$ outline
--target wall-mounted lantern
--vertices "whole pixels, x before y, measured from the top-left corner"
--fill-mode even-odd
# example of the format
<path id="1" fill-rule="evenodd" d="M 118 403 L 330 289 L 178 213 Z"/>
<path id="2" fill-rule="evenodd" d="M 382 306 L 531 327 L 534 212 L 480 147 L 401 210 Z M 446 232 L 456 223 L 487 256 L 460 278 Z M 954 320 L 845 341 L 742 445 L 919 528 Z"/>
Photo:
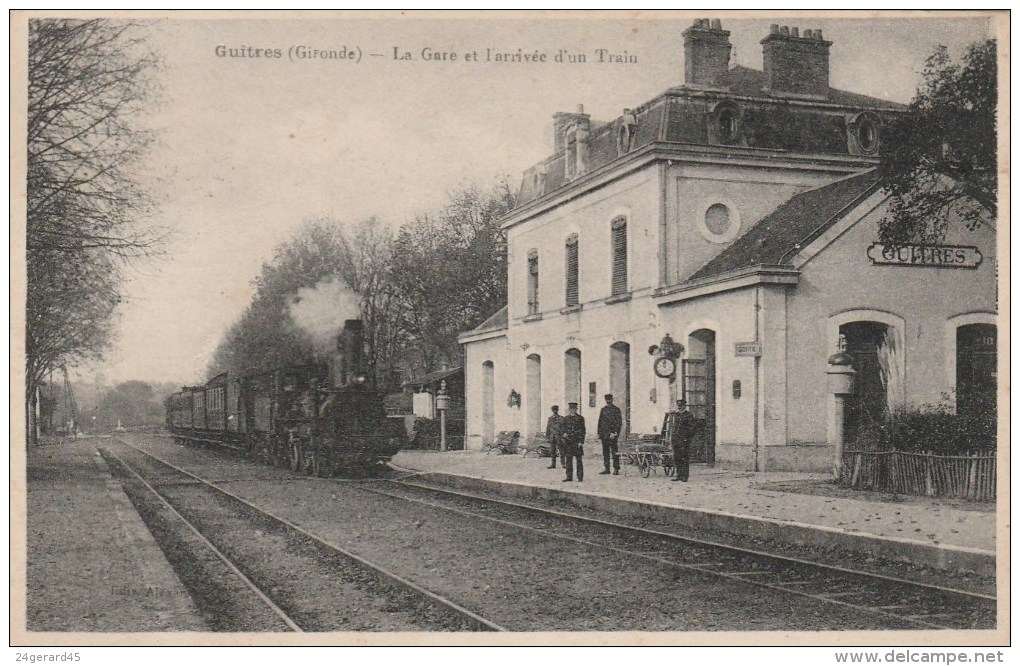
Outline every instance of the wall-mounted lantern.
<path id="1" fill-rule="evenodd" d="M 655 358 L 653 362 L 653 370 L 658 377 L 667 379 L 671 382 L 675 381 L 677 361 L 676 361 L 684 351 L 683 345 L 675 342 L 668 333 L 663 338 L 658 345 L 651 345 L 648 350 L 648 353 Z"/>
<path id="2" fill-rule="evenodd" d="M 507 399 L 507 406 L 513 408 L 520 408 L 521 404 L 521 395 L 512 388 Z"/>
<path id="3" fill-rule="evenodd" d="M 667 333 L 663 338 L 658 345 L 651 345 L 648 349 L 649 355 L 677 359 L 685 350 L 683 345 L 674 341 L 671 336 Z"/>

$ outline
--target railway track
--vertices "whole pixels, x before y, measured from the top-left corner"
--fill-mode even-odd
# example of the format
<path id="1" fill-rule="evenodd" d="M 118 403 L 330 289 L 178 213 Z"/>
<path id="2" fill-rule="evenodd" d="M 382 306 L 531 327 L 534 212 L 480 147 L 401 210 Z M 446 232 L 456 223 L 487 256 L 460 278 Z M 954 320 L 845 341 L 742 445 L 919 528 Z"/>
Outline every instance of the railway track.
<path id="1" fill-rule="evenodd" d="M 418 475 L 401 475 L 391 479 L 331 480 L 247 473 L 247 463 L 221 464 L 219 455 L 160 446 L 153 451 L 125 451 L 148 460 L 160 491 L 200 487 L 208 477 L 274 517 L 280 516 L 388 568 L 509 631 L 601 631 L 782 630 L 966 629 L 995 627 L 995 600 L 991 597 L 877 576 L 806 562 L 656 531 L 643 522 L 637 526 L 590 519 L 586 516 L 430 486 Z M 189 468 L 160 466 L 160 456 Z M 258 513 L 245 513 L 249 533 Z M 329 590 L 315 589 L 313 597 L 329 596 Z M 187 506 L 193 499 L 183 495 L 177 500 Z M 169 473 L 179 468 L 186 476 Z M 294 606 L 280 603 L 290 613 Z"/>
<path id="2" fill-rule="evenodd" d="M 211 629 L 222 631 L 501 631 L 505 628 L 370 561 L 322 539 L 290 521 L 266 511 L 227 490 L 136 446 L 122 442 L 126 449 L 119 455 L 106 447 L 100 451 L 125 483 L 125 488 L 198 605 Z"/>
<path id="3" fill-rule="evenodd" d="M 996 599 L 992 596 L 792 558 L 536 506 L 440 487 L 411 482 L 405 478 L 385 481 L 373 486 L 358 486 L 362 490 L 545 535 L 585 546 L 612 550 L 629 556 L 679 569 L 685 569 L 854 610 L 884 619 L 894 626 L 904 623 L 919 629 L 986 629 L 995 627 Z"/>

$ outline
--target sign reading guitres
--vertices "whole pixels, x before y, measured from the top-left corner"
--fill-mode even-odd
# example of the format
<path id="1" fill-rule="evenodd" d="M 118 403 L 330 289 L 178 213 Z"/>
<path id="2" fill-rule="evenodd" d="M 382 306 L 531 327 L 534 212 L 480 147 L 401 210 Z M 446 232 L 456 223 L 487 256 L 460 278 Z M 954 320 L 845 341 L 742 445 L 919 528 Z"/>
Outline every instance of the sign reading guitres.
<path id="1" fill-rule="evenodd" d="M 926 245 L 902 245 L 894 246 L 875 243 L 868 248 L 868 255 L 874 265 L 890 265 L 947 268 L 959 268 L 976 269 L 981 263 L 983 258 L 978 248 L 970 246 Z"/>

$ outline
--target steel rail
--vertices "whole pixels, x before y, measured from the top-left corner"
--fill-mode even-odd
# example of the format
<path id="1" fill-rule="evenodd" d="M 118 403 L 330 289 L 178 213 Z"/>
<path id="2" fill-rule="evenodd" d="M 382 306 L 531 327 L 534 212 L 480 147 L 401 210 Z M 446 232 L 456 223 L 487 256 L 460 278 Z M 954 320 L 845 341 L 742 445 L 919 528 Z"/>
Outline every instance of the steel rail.
<path id="1" fill-rule="evenodd" d="M 878 573 L 863 571 L 785 555 L 756 550 L 719 542 L 649 529 L 531 505 L 518 503 L 471 493 L 419 483 L 408 483 L 405 479 L 416 477 L 427 477 L 427 473 L 417 472 L 388 463 L 391 467 L 407 474 L 395 479 L 385 479 L 386 482 L 497 504 L 548 514 L 560 518 L 585 521 L 603 526 L 642 533 L 651 536 L 732 552 L 744 556 L 780 561 L 794 565 L 852 576 L 863 577 L 931 592 L 960 596 L 972 599 L 996 602 L 996 596 L 949 587 L 928 584 Z"/>
<path id="2" fill-rule="evenodd" d="M 125 445 L 154 460 L 210 488 L 253 511 L 266 517 L 305 537 L 321 547 L 338 554 L 357 565 L 375 574 L 377 578 L 413 592 L 428 601 L 456 614 L 466 620 L 480 631 L 491 631 L 504 632 L 509 630 L 393 572 L 325 540 L 288 520 L 257 506 L 245 499 L 154 454 L 122 440 L 118 440 Z"/>
<path id="3" fill-rule="evenodd" d="M 813 569 L 825 573 L 838 573 L 843 576 L 866 579 L 874 583 L 892 583 L 923 592 L 960 596 L 979 601 L 995 601 L 995 597 L 948 588 L 933 586 L 879 574 L 874 574 L 795 558 L 742 548 L 594 518 L 436 487 L 402 481 L 385 481 L 391 484 L 425 490 L 470 500 L 505 506 L 574 521 L 581 521 L 613 529 L 631 532 L 645 536 L 731 552 L 741 556 L 777 562 L 784 566 Z M 421 504 L 475 518 L 480 518 L 493 522 L 585 545 L 598 547 L 674 567 L 695 571 L 803 597 L 864 611 L 880 616 L 934 629 L 953 629 L 951 627 L 926 621 L 918 616 L 908 616 L 884 611 L 880 608 L 843 601 L 827 593 L 814 594 L 788 587 L 802 582 L 772 582 L 746 578 L 747 572 L 729 572 L 709 569 L 702 565 L 685 564 L 636 550 L 629 550 L 553 532 L 546 528 L 538 528 L 519 523 L 411 497 L 390 493 L 378 487 L 360 486 L 365 491 Z"/>
<path id="4" fill-rule="evenodd" d="M 174 517 L 180 521 L 235 575 L 278 617 L 293 631 L 300 632 L 305 631 L 295 622 L 264 592 L 252 581 L 190 521 L 181 514 L 175 507 L 129 464 L 111 451 L 104 449 L 105 454 L 113 458 L 139 481 Z"/>

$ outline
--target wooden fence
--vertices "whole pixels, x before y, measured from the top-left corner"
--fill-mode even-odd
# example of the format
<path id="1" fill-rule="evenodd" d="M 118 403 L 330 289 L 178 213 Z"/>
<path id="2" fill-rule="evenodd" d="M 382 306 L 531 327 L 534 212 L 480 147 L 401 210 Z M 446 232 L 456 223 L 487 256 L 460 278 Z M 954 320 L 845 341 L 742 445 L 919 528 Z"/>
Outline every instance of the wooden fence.
<path id="1" fill-rule="evenodd" d="M 846 450 L 843 455 L 843 463 L 839 483 L 846 487 L 895 493 L 984 501 L 996 499 L 996 458 L 994 453 L 951 456 L 893 451 L 862 451 Z"/>

